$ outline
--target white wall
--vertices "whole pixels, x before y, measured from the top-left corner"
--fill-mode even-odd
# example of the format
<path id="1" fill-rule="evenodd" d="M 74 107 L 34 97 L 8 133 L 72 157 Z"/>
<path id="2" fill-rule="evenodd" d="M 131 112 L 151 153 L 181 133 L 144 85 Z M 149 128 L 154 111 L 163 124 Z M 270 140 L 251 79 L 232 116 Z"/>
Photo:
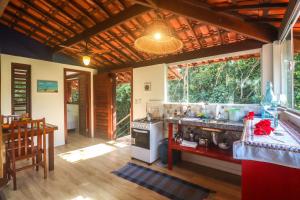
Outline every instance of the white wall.
<path id="1" fill-rule="evenodd" d="M 158 64 L 160 65 L 156 65 L 138 68 L 133 69 L 133 119 L 136 119 L 146 117 L 146 103 L 150 101 L 160 101 L 164 102 L 165 98 L 166 85 L 166 81 L 165 76 L 166 78 L 167 69 L 165 64 Z M 151 83 L 151 91 L 144 91 L 144 85 L 147 81 Z"/>
<path id="2" fill-rule="evenodd" d="M 72 69 L 88 71 L 95 75 L 96 71 L 97 70 L 85 68 L 78 66 L 69 65 L 58 63 L 51 62 L 40 60 L 2 54 L 1 55 L 1 114 L 11 114 L 11 62 L 26 64 L 31 65 L 31 82 L 32 86 L 31 90 L 32 94 L 32 118 L 36 119 L 39 118 L 45 117 L 47 122 L 58 126 L 58 131 L 55 132 L 55 146 L 62 145 L 64 144 L 64 68 L 68 69 Z M 58 93 L 37 93 L 37 80 L 49 80 L 58 81 Z M 93 109 L 93 92 L 91 94 L 91 114 Z M 93 127 L 94 120 L 93 115 L 91 115 L 92 133 L 93 136 Z M 93 76 L 92 76 L 91 81 L 91 91 L 93 91 Z"/>

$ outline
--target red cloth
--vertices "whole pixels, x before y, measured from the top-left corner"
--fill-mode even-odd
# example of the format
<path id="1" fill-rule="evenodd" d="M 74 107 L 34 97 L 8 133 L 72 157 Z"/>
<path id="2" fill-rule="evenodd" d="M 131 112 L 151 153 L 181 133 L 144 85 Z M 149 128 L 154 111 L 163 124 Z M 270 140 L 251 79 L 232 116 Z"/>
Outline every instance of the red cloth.
<path id="1" fill-rule="evenodd" d="M 261 121 L 255 124 L 254 134 L 257 135 L 270 135 L 270 133 L 274 130 L 271 126 L 271 121 L 269 120 L 261 120 Z"/>
<path id="2" fill-rule="evenodd" d="M 248 113 L 245 117 L 244 119 L 249 120 L 253 120 L 254 118 L 254 114 L 256 113 L 252 112 L 248 112 Z"/>

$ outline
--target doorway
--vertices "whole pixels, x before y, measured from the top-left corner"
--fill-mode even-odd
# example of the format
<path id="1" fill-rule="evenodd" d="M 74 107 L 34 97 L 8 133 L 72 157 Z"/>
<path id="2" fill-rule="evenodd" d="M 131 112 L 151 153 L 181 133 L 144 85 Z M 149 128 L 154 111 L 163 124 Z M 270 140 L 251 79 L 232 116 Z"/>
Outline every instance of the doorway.
<path id="1" fill-rule="evenodd" d="M 115 139 L 117 139 L 130 136 L 131 131 L 130 126 L 132 119 L 132 70 L 129 71 L 117 72 L 115 74 L 116 81 L 115 94 L 116 95 L 115 100 L 116 124 L 115 135 Z"/>
<path id="2" fill-rule="evenodd" d="M 91 116 L 90 112 L 91 104 L 91 99 L 90 101 L 91 93 L 91 73 L 89 72 L 77 70 L 69 69 L 64 69 L 64 117 L 65 144 L 69 143 L 68 138 L 71 134 L 77 134 L 88 137 L 91 137 L 91 124 L 90 120 Z"/>

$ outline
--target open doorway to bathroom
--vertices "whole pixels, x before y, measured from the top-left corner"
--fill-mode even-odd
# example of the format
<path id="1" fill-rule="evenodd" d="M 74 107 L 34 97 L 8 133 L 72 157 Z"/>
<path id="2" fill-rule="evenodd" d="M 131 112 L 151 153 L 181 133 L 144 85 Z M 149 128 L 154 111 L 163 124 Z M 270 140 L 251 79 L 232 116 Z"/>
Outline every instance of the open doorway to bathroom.
<path id="1" fill-rule="evenodd" d="M 64 90 L 65 88 L 64 97 L 65 123 L 65 142 L 68 143 L 68 136 L 77 134 L 82 135 L 87 137 L 91 137 L 90 112 L 91 104 L 90 100 L 91 92 L 91 76 L 90 72 L 81 71 L 77 70 L 65 69 L 64 72 Z"/>

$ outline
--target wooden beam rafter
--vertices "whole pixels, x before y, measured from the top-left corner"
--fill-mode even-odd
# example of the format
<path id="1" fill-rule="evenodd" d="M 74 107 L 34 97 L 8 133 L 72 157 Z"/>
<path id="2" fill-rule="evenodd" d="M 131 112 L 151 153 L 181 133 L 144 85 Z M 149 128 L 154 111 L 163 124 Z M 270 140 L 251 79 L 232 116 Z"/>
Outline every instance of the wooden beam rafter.
<path id="1" fill-rule="evenodd" d="M 31 31 L 29 31 L 27 32 L 27 36 L 36 35 L 36 32 L 39 28 L 39 32 L 49 38 L 48 41 L 49 42 L 51 43 L 51 39 L 52 40 L 54 39 L 53 43 L 57 44 L 58 43 L 62 42 L 62 39 L 57 37 L 56 34 L 56 33 L 54 30 L 52 33 L 48 32 L 43 29 L 40 28 L 36 25 L 26 20 L 25 20 L 16 14 L 9 10 L 7 10 L 5 14 L 28 26 L 29 27 L 31 27 Z M 16 24 L 15 22 L 14 27 Z M 13 28 L 12 26 L 11 28 Z"/>
<path id="2" fill-rule="evenodd" d="M 103 68 L 99 68 L 98 70 L 99 72 L 120 69 L 129 67 L 136 68 L 140 67 L 147 66 L 164 63 L 171 63 L 194 59 L 206 57 L 219 55 L 231 53 L 248 50 L 257 49 L 262 47 L 263 43 L 255 40 L 254 40 L 248 39 L 243 41 L 234 43 L 207 48 L 203 48 L 195 51 L 180 53 L 182 54 L 171 55 L 150 60 L 147 60 L 139 62 L 133 62 L 125 63 L 121 65 L 108 66 Z"/>
<path id="3" fill-rule="evenodd" d="M 72 34 L 76 34 L 76 30 L 71 26 L 70 28 L 60 20 L 56 18 L 53 17 L 53 13 L 49 13 L 37 7 L 32 1 L 28 0 L 23 0 L 22 2 L 33 10 L 37 13 L 42 16 L 46 19 L 46 21 L 50 20 L 61 27 L 62 28 L 67 32 L 71 32 Z"/>
<path id="4" fill-rule="evenodd" d="M 216 11 L 223 11 L 221 12 L 228 11 L 232 11 L 249 10 L 267 9 L 282 9 L 287 7 L 288 5 L 288 3 L 262 3 L 258 4 L 242 5 L 238 6 L 238 5 L 222 7 L 213 7 L 212 9 Z"/>
<path id="5" fill-rule="evenodd" d="M 62 43 L 62 45 L 69 46 L 73 45 L 81 41 L 89 38 L 99 33 L 107 30 L 127 20 L 137 16 L 150 10 L 148 8 L 138 5 L 134 5 L 129 8 L 125 11 L 123 11 L 108 19 L 102 22 L 98 23 L 94 26 L 90 28 L 87 29 L 81 33 L 76 35 L 68 40 Z M 63 48 L 59 47 L 55 47 L 55 52 L 57 52 L 61 50 Z"/>
<path id="6" fill-rule="evenodd" d="M 0 3 L 0 18 L 4 12 L 4 11 L 8 4 L 10 0 L 1 0 Z"/>
<path id="7" fill-rule="evenodd" d="M 246 22 L 257 23 L 269 23 L 276 22 L 280 22 L 283 20 L 280 18 L 274 18 L 264 17 L 261 17 L 257 18 L 251 18 L 245 19 Z"/>
<path id="8" fill-rule="evenodd" d="M 156 6 L 160 9 L 166 10 L 174 13 L 178 15 L 184 16 L 194 20 L 201 21 L 226 30 L 235 32 L 256 40 L 266 43 L 275 41 L 276 39 L 277 32 L 276 28 L 268 24 L 257 24 L 249 23 L 245 22 L 242 18 L 222 12 L 218 12 L 213 10 L 206 6 L 206 8 L 202 2 L 197 1 L 192 1 L 192 3 L 188 3 L 187 1 L 175 0 L 157 0 Z"/>

